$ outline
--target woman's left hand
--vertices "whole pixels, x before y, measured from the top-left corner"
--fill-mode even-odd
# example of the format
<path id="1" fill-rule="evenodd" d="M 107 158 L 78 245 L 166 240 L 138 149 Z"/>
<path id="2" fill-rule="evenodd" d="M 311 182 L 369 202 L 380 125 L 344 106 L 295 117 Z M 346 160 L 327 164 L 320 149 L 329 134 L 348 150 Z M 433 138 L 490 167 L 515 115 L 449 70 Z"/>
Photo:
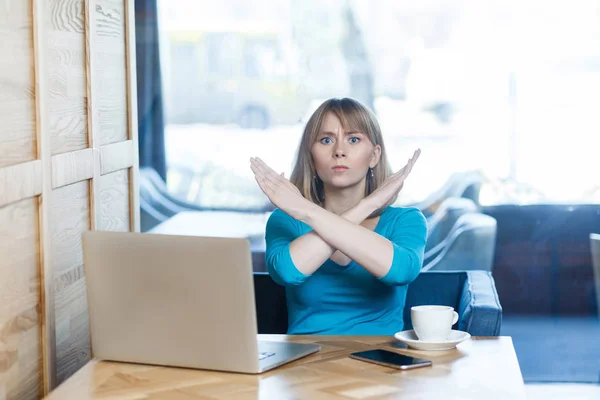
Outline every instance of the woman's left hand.
<path id="1" fill-rule="evenodd" d="M 282 175 L 280 175 L 271 168 L 259 158 L 252 157 L 250 160 L 251 164 L 251 168 L 255 175 L 255 178 L 260 188 L 274 205 L 297 220 L 301 220 L 305 219 L 308 212 L 308 208 L 313 204 L 302 196 L 298 188 Z"/>

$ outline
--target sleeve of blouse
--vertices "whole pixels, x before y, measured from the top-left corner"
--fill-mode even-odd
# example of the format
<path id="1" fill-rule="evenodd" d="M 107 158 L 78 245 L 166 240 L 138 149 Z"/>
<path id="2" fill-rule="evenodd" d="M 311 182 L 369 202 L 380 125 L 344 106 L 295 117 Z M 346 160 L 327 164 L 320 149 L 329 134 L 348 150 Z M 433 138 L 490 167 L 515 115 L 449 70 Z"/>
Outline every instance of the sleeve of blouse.
<path id="1" fill-rule="evenodd" d="M 388 239 L 392 242 L 394 251 L 392 264 L 388 273 L 379 279 L 383 282 L 389 285 L 404 285 L 413 281 L 418 275 L 422 267 L 427 234 L 427 225 L 425 217 L 419 209 L 415 208 L 410 208 L 393 222 L 392 233 Z"/>
<path id="2" fill-rule="evenodd" d="M 294 285 L 298 285 L 305 281 L 310 275 L 307 275 L 298 270 L 294 264 L 290 252 L 290 243 L 300 235 L 300 230 L 297 221 L 277 208 L 271 215 L 268 220 L 265 233 L 266 247 L 265 259 L 268 272 L 275 282 L 283 286 Z"/>

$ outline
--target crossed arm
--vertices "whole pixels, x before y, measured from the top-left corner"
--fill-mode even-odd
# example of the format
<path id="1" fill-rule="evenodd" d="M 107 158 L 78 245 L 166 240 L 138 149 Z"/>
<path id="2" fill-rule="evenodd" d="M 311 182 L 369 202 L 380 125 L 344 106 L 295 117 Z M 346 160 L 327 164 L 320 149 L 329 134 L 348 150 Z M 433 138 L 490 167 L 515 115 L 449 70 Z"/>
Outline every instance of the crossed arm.
<path id="1" fill-rule="evenodd" d="M 362 266 L 379 279 L 388 273 L 392 263 L 393 253 L 393 245 L 388 239 L 360 225 L 375 209 L 369 206 L 368 202 L 362 202 L 340 216 L 339 216 L 316 205 L 309 204 L 309 209 L 303 221 L 314 230 L 297 238 L 290 245 L 290 254 L 296 268 L 305 275 L 310 275 L 338 250 L 343 253 Z"/>
<path id="2" fill-rule="evenodd" d="M 313 230 L 304 234 L 305 230 L 300 222 L 279 209 L 274 212 L 268 220 L 266 233 L 267 247 L 266 258 L 267 268 L 272 278 L 278 283 L 285 286 L 302 284 L 311 274 L 302 268 L 308 264 L 300 264 L 304 261 L 293 258 L 292 249 L 294 242 L 302 243 L 312 247 L 306 247 L 306 253 L 319 252 L 319 258 L 315 255 L 304 260 L 313 263 L 315 272 L 326 259 L 327 254 L 331 255 L 335 251 L 335 247 L 330 245 Z M 381 236 L 364 228 L 368 232 L 381 238 L 390 243 L 391 251 L 391 260 L 387 266 L 387 273 L 383 276 L 376 276 L 382 283 L 390 285 L 404 285 L 415 279 L 422 267 L 427 227 L 425 218 L 419 210 L 414 208 L 408 209 L 397 209 L 390 215 L 386 217 L 386 225 L 383 229 L 387 238 Z M 363 268 L 374 275 L 371 268 L 363 262 L 356 260 Z M 371 251 L 364 243 L 360 243 L 356 246 L 365 251 Z"/>
<path id="3" fill-rule="evenodd" d="M 340 216 L 330 212 L 304 198 L 295 186 L 286 179 L 276 173 L 259 159 L 252 159 L 252 168 L 260 187 L 274 204 L 293 218 L 304 222 L 313 228 L 313 231 L 292 239 L 289 245 L 289 258 L 294 267 L 304 276 L 312 274 L 330 257 L 338 250 L 345 254 L 379 279 L 387 279 L 400 252 L 398 244 L 360 225 L 371 213 L 384 205 L 399 191 L 421 152 L 417 151 L 404 168 L 393 175 L 376 191 Z M 423 262 L 417 253 L 409 256 L 411 262 Z"/>

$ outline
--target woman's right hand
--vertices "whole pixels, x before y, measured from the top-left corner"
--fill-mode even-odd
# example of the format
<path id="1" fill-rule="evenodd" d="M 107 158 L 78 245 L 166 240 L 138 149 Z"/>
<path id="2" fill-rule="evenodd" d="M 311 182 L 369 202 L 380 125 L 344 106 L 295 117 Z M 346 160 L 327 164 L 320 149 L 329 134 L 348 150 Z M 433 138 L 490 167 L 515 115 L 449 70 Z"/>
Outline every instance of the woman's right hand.
<path id="1" fill-rule="evenodd" d="M 393 197 L 397 195 L 402 188 L 405 181 L 419 157 L 421 153 L 421 149 L 417 149 L 404 167 L 386 179 L 381 186 L 364 199 L 366 201 L 376 210 L 385 206 Z"/>

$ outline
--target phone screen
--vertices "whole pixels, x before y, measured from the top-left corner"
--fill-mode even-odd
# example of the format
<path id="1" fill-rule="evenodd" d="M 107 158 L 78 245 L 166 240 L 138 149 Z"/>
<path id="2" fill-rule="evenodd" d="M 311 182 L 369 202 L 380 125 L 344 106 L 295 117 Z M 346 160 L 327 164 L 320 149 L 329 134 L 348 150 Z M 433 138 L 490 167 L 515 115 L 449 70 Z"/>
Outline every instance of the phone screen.
<path id="1" fill-rule="evenodd" d="M 419 358 L 408 356 L 385 350 L 379 349 L 361 352 L 357 352 L 350 355 L 353 358 L 357 358 L 366 361 L 372 361 L 379 364 L 384 364 L 404 369 L 415 368 L 421 366 L 427 366 L 432 364 L 431 361 Z"/>

